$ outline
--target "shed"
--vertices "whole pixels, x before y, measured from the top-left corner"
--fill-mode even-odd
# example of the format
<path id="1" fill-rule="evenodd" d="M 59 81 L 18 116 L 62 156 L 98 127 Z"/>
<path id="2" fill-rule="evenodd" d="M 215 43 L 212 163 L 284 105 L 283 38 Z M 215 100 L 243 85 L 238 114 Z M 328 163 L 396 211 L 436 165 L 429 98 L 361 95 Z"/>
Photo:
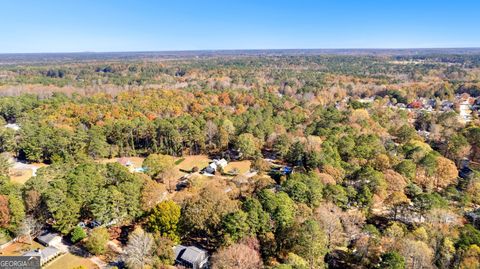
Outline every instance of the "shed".
<path id="1" fill-rule="evenodd" d="M 175 262 L 180 265 L 184 266 L 188 268 L 197 269 L 203 269 L 208 267 L 208 261 L 209 257 L 206 251 L 196 247 L 192 246 L 187 246 L 179 245 L 174 247 L 175 257 Z"/>

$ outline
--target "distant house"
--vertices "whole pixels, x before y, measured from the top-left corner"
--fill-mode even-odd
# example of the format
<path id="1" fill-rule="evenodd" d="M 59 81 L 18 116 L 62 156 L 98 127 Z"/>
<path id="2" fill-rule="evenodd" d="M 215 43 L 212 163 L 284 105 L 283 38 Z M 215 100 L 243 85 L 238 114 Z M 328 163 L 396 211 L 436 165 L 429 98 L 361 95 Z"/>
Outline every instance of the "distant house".
<path id="1" fill-rule="evenodd" d="M 109 222 L 105 223 L 103 223 L 99 220 L 93 220 L 88 223 L 87 227 L 93 229 L 99 227 L 109 227 L 118 223 L 118 219 L 114 219 Z"/>
<path id="2" fill-rule="evenodd" d="M 23 256 L 27 256 L 40 257 L 40 263 L 43 267 L 43 265 L 59 256 L 59 255 L 63 253 L 58 249 L 54 247 L 50 246 L 43 249 L 32 250 L 23 254 Z"/>
<path id="3" fill-rule="evenodd" d="M 277 174 L 285 175 L 289 175 L 293 173 L 293 168 L 291 167 L 285 166 L 283 166 L 279 167 L 273 167 L 271 171 Z"/>
<path id="4" fill-rule="evenodd" d="M 477 209 L 476 211 L 472 211 L 465 214 L 465 218 L 466 217 L 468 221 L 470 221 L 474 227 L 479 228 L 480 228 L 480 210 Z"/>
<path id="5" fill-rule="evenodd" d="M 419 100 L 415 100 L 417 101 L 414 101 L 407 105 L 407 108 L 419 109 L 424 107 L 424 104 Z"/>
<path id="6" fill-rule="evenodd" d="M 281 168 L 281 173 L 285 175 L 289 175 L 293 173 L 293 168 L 291 167 L 286 166 Z"/>
<path id="7" fill-rule="evenodd" d="M 128 158 L 123 157 L 118 159 L 118 163 L 119 163 L 124 166 L 128 166 L 127 167 L 134 165 L 133 164 Z"/>
<path id="8" fill-rule="evenodd" d="M 429 139 L 430 138 L 430 134 L 431 134 L 429 131 L 419 130 L 418 129 L 417 134 L 426 139 Z"/>
<path id="9" fill-rule="evenodd" d="M 402 109 L 406 108 L 406 105 L 402 103 L 397 103 L 396 106 L 397 107 Z"/>
<path id="10" fill-rule="evenodd" d="M 216 163 L 217 166 L 224 168 L 227 166 L 228 162 L 224 159 L 223 158 L 219 160 L 215 159 L 214 158 L 213 162 Z"/>
<path id="11" fill-rule="evenodd" d="M 216 164 L 212 162 L 213 163 L 211 163 L 205 168 L 205 172 L 209 173 L 210 174 L 214 174 L 216 172 L 217 168 L 218 168 Z"/>
<path id="12" fill-rule="evenodd" d="M 358 102 L 366 104 L 374 102 L 375 98 L 374 95 L 373 97 L 363 98 L 357 100 Z"/>
<path id="13" fill-rule="evenodd" d="M 59 244 L 62 240 L 62 237 L 56 233 L 52 233 L 47 231 L 39 235 L 36 239 L 39 243 L 47 247 Z"/>
<path id="14" fill-rule="evenodd" d="M 454 105 L 454 103 L 450 101 L 446 100 L 444 101 L 443 101 L 441 105 L 441 109 L 444 111 L 448 111 L 452 109 L 453 109 Z"/>
<path id="15" fill-rule="evenodd" d="M 13 130 L 16 131 L 20 130 L 20 126 L 18 124 L 14 124 L 10 123 L 3 126 L 6 128 L 8 128 Z"/>
<path id="16" fill-rule="evenodd" d="M 144 173 L 148 170 L 144 167 L 137 167 L 139 168 L 135 168 L 134 171 L 135 172 L 140 173 Z"/>
<path id="17" fill-rule="evenodd" d="M 181 265 L 188 268 L 197 269 L 203 269 L 208 267 L 208 261 L 209 257 L 206 251 L 193 246 L 187 246 L 179 245 L 174 248 L 175 256 L 175 260 L 176 264 Z"/>
<path id="18" fill-rule="evenodd" d="M 473 173 L 473 171 L 469 166 L 470 161 L 469 160 L 465 158 L 466 159 L 462 159 L 460 163 L 459 176 L 460 177 L 465 179 L 470 177 Z"/>
<path id="19" fill-rule="evenodd" d="M 224 169 L 227 166 L 228 162 L 224 159 L 223 158 L 219 160 L 218 159 L 214 159 L 205 169 L 205 172 L 212 174 L 213 174 L 220 168 Z"/>

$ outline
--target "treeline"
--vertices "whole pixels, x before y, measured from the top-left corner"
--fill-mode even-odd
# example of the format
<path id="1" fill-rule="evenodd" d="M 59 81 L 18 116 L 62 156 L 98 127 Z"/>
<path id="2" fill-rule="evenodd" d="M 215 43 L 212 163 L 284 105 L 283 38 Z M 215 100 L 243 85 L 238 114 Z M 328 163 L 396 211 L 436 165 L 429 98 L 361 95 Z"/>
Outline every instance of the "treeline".
<path id="1" fill-rule="evenodd" d="M 4 66 L 0 68 L 0 85 L 35 85 L 85 88 L 109 85 L 120 87 L 132 86 L 147 87 L 151 85 L 173 86 L 186 83 L 191 87 L 204 90 L 214 87 L 233 87 L 248 88 L 252 86 L 281 87 L 285 83 L 289 83 L 291 87 L 301 87 L 321 82 L 322 88 L 338 82 L 342 77 L 349 78 L 344 83 L 354 83 L 360 80 L 369 81 L 370 87 L 377 85 L 392 86 L 396 84 L 414 82 L 421 84 L 446 79 L 452 82 L 476 82 L 475 78 L 467 76 L 478 67 L 478 55 L 412 56 L 377 56 L 350 56 L 324 55 L 322 56 L 288 56 L 252 57 L 227 57 L 163 61 L 127 61 L 63 63 L 56 64 Z M 321 81 L 317 80 L 319 74 L 326 77 Z"/>
<path id="2" fill-rule="evenodd" d="M 157 92 L 152 91 L 139 94 L 132 93 L 121 95 L 114 99 L 106 96 L 88 98 L 80 97 L 67 98 L 63 95 L 56 95 L 49 99 L 41 100 L 31 96 L 1 99 L 2 107 L 0 114 L 6 122 L 15 122 L 21 126 L 21 130 L 17 133 L 4 127 L 0 136 L 4 148 L 17 153 L 20 158 L 33 162 L 50 162 L 82 158 L 88 156 L 95 158 L 144 155 L 152 153 L 160 153 L 178 156 L 185 154 L 195 154 L 224 151 L 237 140 L 238 134 L 251 133 L 263 141 L 273 132 L 276 126 L 291 128 L 306 119 L 293 111 L 283 111 L 281 99 L 271 94 L 264 94 L 253 98 L 241 92 L 225 92 L 219 95 L 198 93 L 196 97 L 188 92 L 179 91 Z"/>

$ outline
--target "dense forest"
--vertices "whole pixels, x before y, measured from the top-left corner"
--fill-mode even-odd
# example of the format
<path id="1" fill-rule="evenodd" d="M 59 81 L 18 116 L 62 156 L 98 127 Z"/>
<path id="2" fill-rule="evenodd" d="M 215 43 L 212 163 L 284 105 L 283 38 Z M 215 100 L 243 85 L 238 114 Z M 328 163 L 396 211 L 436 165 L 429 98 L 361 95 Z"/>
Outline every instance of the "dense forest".
<path id="1" fill-rule="evenodd" d="M 42 229 L 47 228 L 62 234 L 66 240 L 116 266 L 131 268 L 168 268 L 176 263 L 172 247 L 179 244 L 196 246 L 209 251 L 211 268 L 269 268 L 282 269 L 323 268 L 480 268 L 480 172 L 479 168 L 480 122 L 477 115 L 477 98 L 480 94 L 480 56 L 476 54 L 435 54 L 420 55 L 261 55 L 192 57 L 169 59 L 143 59 L 66 61 L 39 64 L 11 62 L 0 65 L 0 218 L 0 244 L 15 238 L 32 238 Z M 196 155 L 233 162 L 250 161 L 248 173 L 218 170 L 212 176 L 204 175 L 201 163 L 186 171 L 177 167 L 187 157 Z M 26 165 L 40 162 L 43 166 L 23 184 L 13 181 L 12 160 Z M 104 161 L 141 156 L 143 169 L 132 172 L 123 163 Z M 461 120 L 461 102 L 468 102 L 471 115 L 466 122 Z M 107 240 L 117 239 L 123 251 L 119 254 L 108 248 Z M 417 109 L 416 102 L 434 103 L 431 109 Z M 91 230 L 78 224 L 93 221 L 101 225 Z M 451 104 L 451 109 L 442 109 L 443 104 Z"/>

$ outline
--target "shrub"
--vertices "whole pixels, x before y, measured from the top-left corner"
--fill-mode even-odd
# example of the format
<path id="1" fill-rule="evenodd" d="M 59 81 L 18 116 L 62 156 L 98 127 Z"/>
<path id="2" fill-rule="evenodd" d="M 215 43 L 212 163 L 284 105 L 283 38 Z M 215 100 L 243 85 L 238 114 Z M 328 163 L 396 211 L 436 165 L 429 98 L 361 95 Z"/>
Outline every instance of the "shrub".
<path id="1" fill-rule="evenodd" d="M 107 229 L 102 227 L 103 228 L 98 228 L 94 229 L 88 238 L 86 242 L 86 247 L 88 251 L 95 255 L 104 254 L 106 250 L 107 243 L 109 239 L 109 235 Z"/>
<path id="2" fill-rule="evenodd" d="M 70 236 L 70 240 L 74 243 L 76 243 L 80 241 L 85 238 L 86 238 L 87 235 L 86 234 L 82 227 L 78 226 L 76 226 L 71 232 Z"/>

